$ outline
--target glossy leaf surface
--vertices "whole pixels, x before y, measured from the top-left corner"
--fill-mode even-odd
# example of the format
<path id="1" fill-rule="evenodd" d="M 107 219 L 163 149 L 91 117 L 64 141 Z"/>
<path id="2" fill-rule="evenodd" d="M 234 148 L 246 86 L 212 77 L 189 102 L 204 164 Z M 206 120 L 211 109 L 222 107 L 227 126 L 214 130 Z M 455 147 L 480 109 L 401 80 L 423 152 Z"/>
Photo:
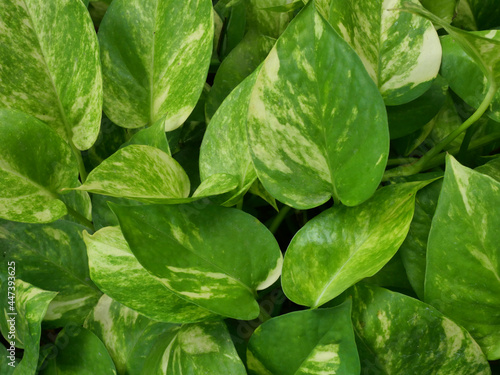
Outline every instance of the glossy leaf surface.
<path id="1" fill-rule="evenodd" d="M 275 45 L 259 70 L 251 97 L 248 118 L 248 138 L 256 171 L 265 188 L 277 199 L 290 206 L 301 209 L 315 207 L 327 201 L 332 195 L 350 206 L 359 204 L 371 196 L 379 184 L 386 162 L 389 142 L 385 109 L 380 94 L 355 53 L 317 12 L 313 3 L 309 3 L 291 23 Z"/>
<path id="2" fill-rule="evenodd" d="M 201 93 L 207 73 L 212 50 L 213 22 L 212 6 L 210 0 L 188 0 L 179 2 L 174 0 L 115 0 L 108 9 L 99 30 L 99 37 L 104 83 L 104 109 L 108 117 L 118 125 L 128 128 L 137 128 L 165 118 L 165 131 L 172 130 L 180 126 L 193 110 Z"/>

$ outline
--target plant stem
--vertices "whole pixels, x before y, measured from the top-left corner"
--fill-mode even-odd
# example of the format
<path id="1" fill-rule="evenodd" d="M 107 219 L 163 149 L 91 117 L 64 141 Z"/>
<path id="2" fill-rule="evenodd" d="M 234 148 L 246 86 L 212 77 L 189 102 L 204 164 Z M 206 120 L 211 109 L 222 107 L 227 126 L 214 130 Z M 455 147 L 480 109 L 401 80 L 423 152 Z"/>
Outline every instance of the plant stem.
<path id="1" fill-rule="evenodd" d="M 238 202 L 236 206 L 237 209 L 242 210 L 243 208 L 243 196 Z"/>
<path id="2" fill-rule="evenodd" d="M 269 228 L 270 232 L 274 234 L 277 230 L 288 213 L 291 209 L 291 207 L 286 205 L 283 205 L 279 212 L 274 219 Z"/>
<path id="3" fill-rule="evenodd" d="M 496 85 L 492 80 L 489 89 L 482 103 L 472 115 L 456 129 L 436 145 L 427 153 L 424 156 L 414 163 L 405 165 L 389 170 L 384 173 L 383 182 L 393 177 L 400 176 L 407 176 L 415 174 L 427 168 L 430 161 L 435 157 L 460 134 L 465 131 L 479 119 L 486 111 L 490 105 L 497 90 Z"/>
<path id="4" fill-rule="evenodd" d="M 68 214 L 69 214 L 79 223 L 87 227 L 93 231 L 95 231 L 94 224 L 82 215 L 73 209 L 71 207 L 67 206 Z"/>
<path id="5" fill-rule="evenodd" d="M 82 185 L 83 184 L 87 178 L 88 174 L 86 171 L 84 163 L 82 157 L 80 149 L 79 151 L 71 142 L 71 147 L 74 154 L 77 160 L 78 164 L 79 172 L 81 180 Z"/>
<path id="6" fill-rule="evenodd" d="M 419 159 L 415 158 L 408 157 L 406 158 L 398 158 L 388 159 L 387 164 L 387 166 L 397 166 L 414 162 L 418 160 Z"/>

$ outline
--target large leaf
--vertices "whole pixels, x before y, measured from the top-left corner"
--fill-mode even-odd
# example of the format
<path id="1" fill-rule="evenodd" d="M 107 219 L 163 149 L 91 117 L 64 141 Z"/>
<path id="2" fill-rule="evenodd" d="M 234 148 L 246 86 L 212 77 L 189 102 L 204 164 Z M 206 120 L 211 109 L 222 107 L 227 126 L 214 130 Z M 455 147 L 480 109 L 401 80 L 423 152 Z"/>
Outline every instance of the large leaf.
<path id="1" fill-rule="evenodd" d="M 467 331 L 430 306 L 410 297 L 376 287 L 357 285 L 352 292 L 353 300 L 352 320 L 357 338 L 362 370 L 362 374 L 427 374 L 486 375 L 491 374 L 488 363 L 480 348 Z"/>
<path id="2" fill-rule="evenodd" d="M 334 308 L 298 311 L 271 319 L 257 328 L 250 339 L 247 354 L 247 364 L 250 374 L 263 375 L 342 374 L 346 375 L 359 374 L 360 366 L 351 319 L 351 303 L 349 302 Z"/>
<path id="3" fill-rule="evenodd" d="M 347 205 L 356 205 L 371 197 L 380 181 L 386 164 L 389 140 L 385 108 L 380 94 L 355 53 L 317 12 L 311 1 L 292 22 L 274 46 L 258 74 L 250 101 L 248 121 L 248 136 L 254 163 L 257 173 L 265 188 L 277 199 L 290 206 L 301 209 L 315 207 L 327 201 L 332 195 Z"/>
<path id="4" fill-rule="evenodd" d="M 50 353 L 48 359 L 43 365 L 39 375 L 116 375 L 117 373 L 113 362 L 104 345 L 97 336 L 90 331 L 80 327 L 70 326 L 60 331 L 54 344 L 52 353 Z"/>
<path id="5" fill-rule="evenodd" d="M 67 213 L 66 205 L 59 199 L 58 194 L 62 188 L 70 188 L 78 185 L 78 167 L 77 162 L 70 148 L 56 132 L 46 125 L 34 118 L 23 113 L 2 108 L 0 112 L 0 143 L 1 147 L 0 160 L 0 217 L 14 221 L 38 223 L 50 222 L 58 219 Z"/>
<path id="6" fill-rule="evenodd" d="M 137 128 L 165 118 L 165 130 L 172 130 L 180 126 L 193 110 L 200 96 L 207 75 L 212 49 L 213 25 L 213 14 L 210 0 L 115 0 L 110 6 L 100 26 L 99 37 L 104 83 L 104 109 L 107 115 L 114 123 L 127 128 Z"/>
<path id="7" fill-rule="evenodd" d="M 101 294 L 94 284 L 90 281 L 86 248 L 82 238 L 83 226 L 65 221 L 59 221 L 44 225 L 24 224 L 5 222 L 0 225 L 0 247 L 3 251 L 5 266 L 9 262 L 14 261 L 18 263 L 17 276 L 39 288 L 49 291 L 58 292 L 57 296 L 52 300 L 44 317 L 44 324 L 50 327 L 60 327 L 72 322 L 81 324 L 90 310 L 97 302 Z"/>
<path id="8" fill-rule="evenodd" d="M 351 0 L 332 1 L 329 20 L 332 25 L 347 42 L 353 47 L 360 57 L 370 75 L 378 87 L 387 105 L 404 104 L 416 98 L 425 92 L 431 85 L 433 79 L 437 76 L 440 66 L 442 52 L 438 36 L 431 22 L 415 15 L 404 12 L 400 9 L 404 3 L 418 3 L 418 0 L 392 0 L 388 1 L 376 0 L 370 2 Z"/>
<path id="9" fill-rule="evenodd" d="M 215 375 L 225 374 L 238 375 L 245 375 L 246 371 L 234 347 L 226 326 L 223 322 L 190 324 L 172 328 L 166 333 L 161 336 L 148 357 L 142 375 L 171 375 L 192 374 Z"/>
<path id="10" fill-rule="evenodd" d="M 25 282 L 18 278 L 13 281 L 2 277 L 1 294 L 1 299 L 0 304 L 1 310 L 0 327 L 3 335 L 7 342 L 12 343 L 18 348 L 24 349 L 23 357 L 13 373 L 15 375 L 21 375 L 34 374 L 37 368 L 39 355 L 41 331 L 41 323 L 44 316 L 51 301 L 56 295 L 56 293 L 39 289 Z M 10 332 L 13 325 L 15 337 Z M 11 299 L 12 294 L 16 297 Z"/>
<path id="11" fill-rule="evenodd" d="M 381 189 L 368 201 L 361 205 L 352 208 L 336 205 L 308 222 L 293 238 L 287 250 L 284 262 L 282 279 L 283 289 L 288 298 L 299 304 L 312 307 L 320 306 L 332 299 L 363 278 L 372 276 L 382 268 L 394 255 L 406 237 L 413 216 L 415 195 L 418 189 L 425 186 L 427 182 L 414 182 L 387 186 Z"/>
<path id="12" fill-rule="evenodd" d="M 115 364 L 118 375 L 140 375 L 147 356 L 161 334 L 172 326 L 171 324 L 158 322 L 151 320 L 136 312 L 118 303 L 106 295 L 103 295 L 87 319 L 84 326 L 95 334 L 103 342 Z"/>
<path id="13" fill-rule="evenodd" d="M 466 328 L 480 345 L 489 359 L 500 359 L 500 267 L 499 259 L 500 227 L 500 214 L 497 208 L 500 206 L 500 182 L 490 177 L 462 166 L 448 155 L 444 181 L 429 235 L 427 254 L 427 268 L 425 278 L 425 300 L 429 303 Z"/>
<path id="14" fill-rule="evenodd" d="M 3 107 L 21 110 L 34 116 L 50 125 L 62 137 L 81 150 L 89 149 L 96 139 L 99 131 L 102 102 L 102 81 L 99 60 L 99 48 L 93 25 L 86 8 L 81 1 L 65 0 L 52 1 L 38 0 L 5 0 L 0 3 L 0 30 L 0 101 Z"/>
<path id="15" fill-rule="evenodd" d="M 88 251 L 91 278 L 99 287 L 103 291 L 112 298 L 124 305 L 131 308 L 152 319 L 159 321 L 178 323 L 187 322 L 194 322 L 213 317 L 215 315 L 206 310 L 186 301 L 170 291 L 160 280 L 148 273 L 133 255 L 119 228 L 113 227 L 107 227 L 100 230 L 91 236 L 87 233 L 83 234 Z"/>
<path id="16" fill-rule="evenodd" d="M 89 174 L 87 180 L 77 189 L 117 197 L 124 197 L 146 202 L 160 203 L 173 198 L 184 198 L 188 196 L 190 184 L 188 177 L 180 165 L 169 155 L 155 147 L 140 145 L 130 145 L 120 150 L 104 161 Z"/>
<path id="17" fill-rule="evenodd" d="M 456 93 L 468 104 L 476 108 L 481 104 L 489 88 L 489 82 L 482 71 L 480 66 L 461 48 L 460 44 L 456 42 L 452 36 L 446 36 L 442 38 L 443 54 L 443 59 L 442 74 L 448 81 L 452 90 Z M 500 30 L 495 31 L 484 31 L 472 33 L 470 35 L 496 40 L 497 44 L 491 44 L 489 47 L 486 40 L 477 39 L 484 43 L 487 61 L 484 62 L 491 65 L 492 71 L 496 74 L 498 83 L 500 83 Z M 497 92 L 487 114 L 495 121 L 500 122 L 500 92 Z"/>
<path id="18" fill-rule="evenodd" d="M 254 298 L 256 291 L 272 285 L 278 278 L 281 272 L 282 258 L 277 242 L 267 228 L 251 216 L 237 209 L 225 208 L 199 201 L 192 204 L 173 206 L 144 206 L 128 207 L 112 205 L 113 210 L 117 216 L 124 235 L 133 253 L 146 270 L 156 276 L 171 290 L 181 297 L 198 305 L 221 315 L 246 320 L 256 318 L 259 314 L 259 307 Z"/>

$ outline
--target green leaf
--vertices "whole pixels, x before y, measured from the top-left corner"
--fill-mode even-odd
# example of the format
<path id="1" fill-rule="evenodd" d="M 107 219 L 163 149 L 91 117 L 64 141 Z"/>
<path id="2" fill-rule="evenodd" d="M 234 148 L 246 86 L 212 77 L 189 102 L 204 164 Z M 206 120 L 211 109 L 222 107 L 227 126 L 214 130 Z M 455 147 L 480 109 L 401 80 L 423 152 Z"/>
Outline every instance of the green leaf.
<path id="1" fill-rule="evenodd" d="M 13 346 L 11 346 L 8 342 L 7 347 L 0 345 L 0 370 L 3 375 L 12 375 L 15 369 L 19 362 L 15 357 L 13 359 L 11 356 L 12 350 L 15 350 Z"/>
<path id="2" fill-rule="evenodd" d="M 160 203 L 172 198 L 184 198 L 188 196 L 190 184 L 188 177 L 180 165 L 170 156 L 164 152 L 154 147 L 141 145 L 130 145 L 120 150 L 104 161 L 89 174 L 84 184 L 76 189 L 110 196 L 123 197 L 145 202 Z"/>
<path id="3" fill-rule="evenodd" d="M 266 3 L 271 4 L 274 0 L 245 0 L 246 10 L 246 17 L 247 29 L 255 31 L 260 34 L 274 38 L 278 38 L 283 33 L 291 19 L 293 18 L 293 13 L 280 13 L 262 9 Z"/>
<path id="4" fill-rule="evenodd" d="M 104 345 L 97 336 L 90 331 L 80 327 L 68 326 L 59 333 L 53 347 L 53 351 L 44 364 L 44 369 L 40 371 L 40 375 L 109 375 L 116 375 L 117 373 L 112 360 Z"/>
<path id="5" fill-rule="evenodd" d="M 169 332 L 162 335 L 148 357 L 142 375 L 166 375 L 189 374 L 218 375 L 222 374 L 245 375 L 246 371 L 235 349 L 228 332 L 227 328 L 223 322 L 189 324 L 171 328 Z"/>
<path id="6" fill-rule="evenodd" d="M 452 23 L 451 22 L 455 14 L 455 11 L 457 7 L 457 3 L 461 0 L 420 0 L 420 3 L 428 10 L 434 14 L 448 23 Z"/>
<path id="7" fill-rule="evenodd" d="M 414 15 L 401 11 L 402 4 L 419 2 L 415 0 L 395 0 L 389 1 L 377 0 L 366 3 L 353 0 L 340 0 L 332 2 L 329 20 L 335 29 L 354 49 L 359 55 L 371 77 L 377 85 L 387 105 L 400 105 L 411 101 L 423 94 L 431 85 L 438 73 L 440 66 L 442 52 L 438 36 L 431 22 Z"/>
<path id="8" fill-rule="evenodd" d="M 443 185 L 429 235 L 427 255 L 427 268 L 425 278 L 425 300 L 467 329 L 479 344 L 490 360 L 500 359 L 500 267 L 498 261 L 498 245 L 500 238 L 500 215 L 496 207 L 500 206 L 500 182 L 490 177 L 462 166 L 452 157 L 448 156 Z"/>
<path id="9" fill-rule="evenodd" d="M 77 162 L 70 148 L 56 132 L 35 118 L 23 113 L 6 109 L 0 109 L 0 142 L 2 149 L 0 156 L 0 217 L 8 220 L 24 222 L 40 223 L 51 222 L 65 215 L 67 211 L 65 204 L 59 199 L 58 194 L 62 188 L 69 188 L 78 186 L 78 167 Z"/>
<path id="10" fill-rule="evenodd" d="M 92 222 L 92 204 L 91 199 L 88 193 L 84 191 L 76 191 L 76 190 L 60 196 L 58 197 L 65 203 L 68 208 L 70 208 L 88 220 Z M 76 223 L 82 223 L 76 218 L 71 214 L 69 214 L 61 219 L 68 221 L 72 221 Z"/>
<path id="11" fill-rule="evenodd" d="M 497 0 L 458 0 L 457 16 L 452 23 L 458 27 L 470 30 L 483 30 L 493 28 L 500 26 L 500 8 Z"/>
<path id="12" fill-rule="evenodd" d="M 165 206 L 145 206 L 129 207 L 110 205 L 118 218 L 124 235 L 133 253 L 146 270 L 156 276 L 171 290 L 183 298 L 218 314 L 238 319 L 249 320 L 259 316 L 259 308 L 254 296 L 257 290 L 265 289 L 277 280 L 281 272 L 282 256 L 276 241 L 267 228 L 254 218 L 240 210 L 225 208 L 199 201 L 189 205 Z"/>
<path id="13" fill-rule="evenodd" d="M 167 154 L 171 156 L 171 151 L 166 136 L 164 128 L 164 119 L 160 119 L 154 123 L 149 127 L 141 130 L 132 136 L 131 139 L 124 143 L 121 147 L 125 147 L 129 145 L 144 145 L 158 148 Z"/>
<path id="14" fill-rule="evenodd" d="M 88 250 L 90 273 L 92 279 L 102 291 L 118 302 L 150 318 L 158 321 L 178 323 L 187 322 L 195 322 L 212 318 L 214 314 L 179 297 L 173 293 L 157 278 L 149 273 L 139 262 L 131 251 L 119 228 L 111 227 L 105 227 L 91 236 L 85 232 L 84 239 Z"/>
<path id="15" fill-rule="evenodd" d="M 5 0 L 0 3 L 0 30 L 0 67 L 0 101 L 3 107 L 21 110 L 45 122 L 67 141 L 81 150 L 89 149 L 97 138 L 100 124 L 102 101 L 102 81 L 99 60 L 99 48 L 93 25 L 86 8 L 82 2 L 65 0 L 55 1 L 35 0 L 31 1 Z"/>
<path id="16" fill-rule="evenodd" d="M 360 367 L 351 320 L 351 305 L 350 301 L 337 307 L 325 309 L 298 311 L 287 314 L 271 319 L 257 328 L 250 339 L 247 354 L 247 365 L 250 374 L 265 375 L 345 374 L 346 375 L 359 374 Z"/>
<path id="17" fill-rule="evenodd" d="M 424 285 L 426 265 L 426 260 L 427 244 L 432 221 L 437 205 L 438 198 L 442 187 L 442 180 L 438 180 L 420 190 L 417 194 L 415 200 L 415 210 L 408 234 L 399 251 L 411 285 L 418 297 L 422 300 L 424 299 Z"/>
<path id="18" fill-rule="evenodd" d="M 406 104 L 398 106 L 387 107 L 389 130 L 391 139 L 396 139 L 410 134 L 420 129 L 430 122 L 439 112 L 446 102 L 448 89 L 448 83 L 439 75 L 432 84 L 431 88 L 418 98 Z"/>
<path id="19" fill-rule="evenodd" d="M 172 325 L 151 320 L 140 314 L 118 303 L 106 295 L 103 295 L 94 309 L 89 315 L 85 323 L 84 327 L 92 332 L 103 342 L 115 364 L 118 375 L 140 375 L 141 371 L 145 364 L 146 357 L 162 333 L 169 329 Z"/>
<path id="20" fill-rule="evenodd" d="M 101 294 L 94 284 L 90 280 L 86 247 L 82 238 L 83 226 L 68 221 L 59 221 L 44 225 L 26 224 L 3 222 L 0 228 L 0 247 L 3 251 L 5 269 L 7 269 L 7 263 L 14 261 L 18 266 L 16 270 L 16 276 L 33 285 L 44 290 L 58 292 L 56 297 L 51 301 L 44 318 L 44 326 L 53 328 L 63 326 L 71 322 L 81 324 L 88 313 L 97 302 Z"/>
<path id="21" fill-rule="evenodd" d="M 500 158 L 497 156 L 496 158 L 483 165 L 479 167 L 475 168 L 476 171 L 489 176 L 496 180 L 496 181 L 500 182 Z"/>
<path id="22" fill-rule="evenodd" d="M 207 118 L 211 119 L 226 97 L 230 94 L 232 90 L 242 82 L 246 77 L 252 73 L 265 58 L 274 44 L 275 39 L 261 35 L 253 31 L 249 31 L 245 36 L 241 42 L 231 51 L 221 64 L 214 79 L 214 83 L 208 95 L 205 109 Z"/>
<path id="23" fill-rule="evenodd" d="M 471 374 L 486 375 L 491 374 L 488 363 L 480 348 L 467 331 L 432 307 L 413 298 L 376 287 L 371 287 L 359 284 L 352 290 L 353 302 L 352 320 L 357 338 L 362 374 L 446 374 L 467 375 Z"/>
<path id="24" fill-rule="evenodd" d="M 381 179 L 387 159 L 389 139 L 385 107 L 378 91 L 356 54 L 315 10 L 314 4 L 310 2 L 292 22 L 274 46 L 258 73 L 255 85 L 250 99 L 248 119 L 248 138 L 257 175 L 266 189 L 277 199 L 293 208 L 304 209 L 315 207 L 329 200 L 332 195 L 348 206 L 360 204 L 373 194 Z"/>
<path id="25" fill-rule="evenodd" d="M 99 37 L 104 84 L 104 111 L 111 120 L 118 125 L 129 128 L 138 128 L 164 118 L 166 131 L 172 130 L 180 126 L 187 118 L 194 108 L 202 91 L 208 71 L 212 49 L 213 27 L 213 13 L 211 0 L 188 0 L 184 1 L 166 0 L 145 1 L 141 0 L 115 0 L 110 6 L 100 26 Z"/>
<path id="26" fill-rule="evenodd" d="M 489 89 L 489 84 L 488 79 L 482 71 L 481 67 L 475 62 L 473 58 L 466 53 L 452 36 L 446 36 L 442 38 L 443 56 L 442 74 L 448 81 L 452 90 L 464 100 L 468 104 L 475 108 L 479 107 Z M 474 38 L 482 49 L 478 50 L 484 55 L 485 62 L 491 70 L 496 76 L 497 84 L 500 84 L 500 31 L 485 31 L 470 33 L 471 37 L 474 36 L 482 37 L 483 39 Z M 497 92 L 487 114 L 491 118 L 500 123 L 500 92 Z M 498 42 L 489 42 L 488 39 Z"/>
<path id="27" fill-rule="evenodd" d="M 9 344 L 13 343 L 18 348 L 24 349 L 23 357 L 13 373 L 15 375 L 35 374 L 37 367 L 40 347 L 39 346 L 41 334 L 41 323 L 44 316 L 51 301 L 58 293 L 46 291 L 38 288 L 16 277 L 15 281 L 2 275 L 1 296 L 0 306 L 2 311 L 0 322 L 0 326 L 3 336 Z M 10 326 L 15 325 L 14 335 L 10 334 Z M 10 299 L 8 292 L 16 294 L 14 300 Z M 8 301 L 15 301 L 15 310 L 13 307 Z"/>
<path id="28" fill-rule="evenodd" d="M 392 185 L 379 189 L 372 198 L 363 204 L 352 208 L 336 205 L 309 221 L 292 239 L 285 256 L 282 279 L 283 290 L 289 299 L 298 304 L 313 307 L 318 307 L 332 299 L 365 277 L 373 276 L 392 258 L 406 237 L 413 216 L 415 195 L 418 189 L 430 183 L 426 181 Z"/>
<path id="29" fill-rule="evenodd" d="M 95 194 L 92 198 L 93 211 L 92 214 L 92 219 L 95 230 L 110 226 L 119 226 L 118 220 L 108 205 L 108 202 L 112 202 L 116 204 L 125 205 L 141 205 L 144 203 L 124 198 L 118 198 Z"/>

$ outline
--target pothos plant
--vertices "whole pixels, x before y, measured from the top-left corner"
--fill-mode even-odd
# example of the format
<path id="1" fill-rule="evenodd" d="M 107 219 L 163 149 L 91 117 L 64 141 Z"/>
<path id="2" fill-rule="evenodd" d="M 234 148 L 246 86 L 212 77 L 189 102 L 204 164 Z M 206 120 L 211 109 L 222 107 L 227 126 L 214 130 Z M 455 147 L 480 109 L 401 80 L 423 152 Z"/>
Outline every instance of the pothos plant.
<path id="1" fill-rule="evenodd" d="M 77 0 L 1 0 L 0 5 L 0 165 L 1 333 L 1 374 L 143 374 L 285 375 L 300 374 L 490 374 L 500 359 L 500 98 L 500 2 L 496 0 L 333 0 L 115 0 L 84 2 Z"/>

